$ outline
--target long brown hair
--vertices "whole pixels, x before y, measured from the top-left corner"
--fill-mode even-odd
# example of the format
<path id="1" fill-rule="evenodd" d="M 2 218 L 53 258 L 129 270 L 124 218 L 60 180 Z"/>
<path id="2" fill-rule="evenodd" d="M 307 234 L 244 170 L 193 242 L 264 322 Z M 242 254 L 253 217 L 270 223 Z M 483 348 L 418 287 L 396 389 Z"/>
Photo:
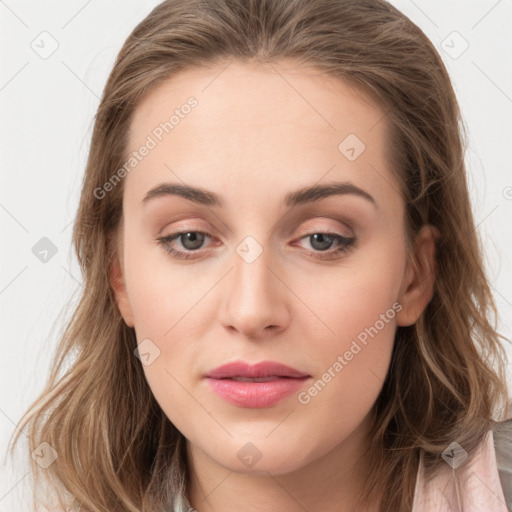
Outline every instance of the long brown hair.
<path id="1" fill-rule="evenodd" d="M 136 333 L 123 322 L 109 282 L 111 261 L 115 258 L 122 211 L 123 181 L 99 200 L 96 193 L 126 161 L 127 134 L 136 107 L 145 95 L 180 71 L 197 66 L 217 66 L 235 59 L 243 62 L 270 63 L 285 59 L 307 64 L 332 77 L 339 78 L 375 100 L 383 108 L 392 143 L 389 157 L 404 191 L 408 245 L 422 225 L 431 224 L 438 229 L 435 294 L 416 324 L 397 329 L 391 367 L 373 411 L 372 442 L 369 452 L 372 471 L 365 480 L 366 500 L 380 499 L 382 512 L 409 511 L 411 507 L 420 452 L 430 472 L 444 463 L 439 454 L 454 440 L 471 453 L 483 438 L 506 399 L 504 352 L 496 329 L 497 312 L 484 269 L 481 248 L 469 200 L 464 159 L 466 136 L 456 97 L 443 62 L 427 36 L 403 14 L 383 0 L 164 0 L 133 30 L 118 55 L 98 108 L 72 239 L 84 280 L 82 296 L 63 334 L 46 388 L 23 417 L 20 428 L 28 427 L 30 453 L 44 440 L 58 453 L 58 458 L 44 471 L 28 456 L 37 483 L 42 475 L 54 489 L 60 505 L 92 512 L 147 512 L 161 509 L 184 493 L 188 479 L 183 435 L 170 423 L 152 395 L 139 360 L 134 355 Z"/>

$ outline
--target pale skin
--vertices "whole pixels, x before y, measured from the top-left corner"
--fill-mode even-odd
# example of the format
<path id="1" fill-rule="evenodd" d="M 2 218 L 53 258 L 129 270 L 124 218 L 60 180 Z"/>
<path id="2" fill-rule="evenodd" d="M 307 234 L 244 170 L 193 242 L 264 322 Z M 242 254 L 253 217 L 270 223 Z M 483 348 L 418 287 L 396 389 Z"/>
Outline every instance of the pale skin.
<path id="1" fill-rule="evenodd" d="M 168 418 L 186 438 L 191 480 L 187 498 L 198 512 L 335 510 L 339 512 L 354 510 L 366 461 L 362 456 L 368 444 L 368 415 L 380 391 L 389 366 L 396 327 L 414 324 L 432 297 L 434 277 L 435 229 L 425 226 L 414 240 L 414 262 L 406 257 L 404 203 L 397 180 L 388 163 L 386 149 L 387 127 L 382 109 L 345 84 L 292 62 L 269 66 L 232 62 L 228 67 L 188 69 L 155 89 L 138 106 L 131 127 L 128 152 L 137 150 L 153 130 L 192 95 L 199 103 L 124 179 L 122 238 L 119 261 L 111 272 L 117 303 L 126 324 L 135 328 L 138 343 L 148 338 L 160 349 L 160 356 L 144 369 L 149 386 Z M 300 404 L 296 394 L 271 407 L 256 409 L 234 406 L 212 392 L 202 375 L 224 363 L 240 360 L 252 363 L 268 360 L 281 362 L 313 376 L 304 386 L 305 391 L 349 349 L 353 340 L 397 302 L 402 307 L 355 357 L 307 404 Z M 286 195 L 302 187 L 348 182 L 372 196 L 374 201 L 353 193 L 339 194 L 289 208 L 283 202 Z M 143 203 L 147 191 L 165 182 L 198 187 L 220 195 L 223 207 L 201 205 L 177 195 L 162 196 Z M 191 255 L 190 260 L 178 259 L 167 252 L 157 239 L 178 232 L 203 232 L 208 234 L 197 250 L 184 236 L 166 244 Z M 337 147 L 350 134 L 356 134 L 367 148 L 352 162 Z M 244 260 L 235 250 L 248 235 L 264 250 L 251 264 Z M 262 458 L 250 469 L 236 455 L 249 442 L 258 448 Z M 330 248 L 322 250 L 311 236 L 316 233 L 332 234 Z M 335 235 L 356 240 L 345 252 L 334 252 L 341 244 Z"/>

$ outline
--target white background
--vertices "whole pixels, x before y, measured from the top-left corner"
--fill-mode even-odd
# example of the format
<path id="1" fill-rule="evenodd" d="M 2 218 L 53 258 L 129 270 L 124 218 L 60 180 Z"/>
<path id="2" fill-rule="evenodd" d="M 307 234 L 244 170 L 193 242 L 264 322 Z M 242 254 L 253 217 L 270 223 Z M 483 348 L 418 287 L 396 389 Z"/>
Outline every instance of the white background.
<path id="1" fill-rule="evenodd" d="M 43 387 L 62 326 L 59 316 L 63 307 L 70 302 L 71 293 L 81 287 L 81 277 L 70 245 L 71 227 L 76 210 L 94 116 L 104 84 L 119 49 L 133 28 L 159 1 L 86 0 L 44 1 L 0 0 L 1 67 L 0 72 L 0 222 L 2 237 L 0 256 L 0 305 L 2 356 L 0 360 L 0 454 L 2 458 L 0 480 L 0 512 L 26 510 L 20 500 L 26 491 L 27 473 L 23 467 L 4 466 L 5 446 L 19 418 Z M 424 30 L 441 53 L 452 77 L 470 135 L 470 149 L 467 155 L 471 189 L 479 233 L 484 242 L 491 281 L 499 310 L 501 333 L 512 338 L 512 179 L 510 154 L 512 142 L 512 0 L 401 0 L 392 2 Z M 43 237 L 48 237 L 58 249 L 57 254 L 44 264 L 33 254 L 32 247 Z M 42 46 L 48 49 L 58 44 L 56 51 L 45 60 L 32 47 Z M 465 42 L 470 46 L 458 58 Z"/>

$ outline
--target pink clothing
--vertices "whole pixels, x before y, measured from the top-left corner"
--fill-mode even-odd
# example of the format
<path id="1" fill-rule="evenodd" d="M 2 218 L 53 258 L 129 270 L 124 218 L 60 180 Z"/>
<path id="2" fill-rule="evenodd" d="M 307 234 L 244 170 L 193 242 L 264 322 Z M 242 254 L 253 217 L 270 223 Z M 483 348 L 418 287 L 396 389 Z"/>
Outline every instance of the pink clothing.
<path id="1" fill-rule="evenodd" d="M 447 463 L 445 467 L 441 468 L 429 482 L 425 480 L 422 456 L 417 476 L 414 502 L 412 512 L 508 512 L 505 498 L 500 481 L 497 465 L 492 429 L 490 430 L 479 448 L 455 469 Z M 464 482 L 461 475 L 464 469 L 466 477 Z"/>

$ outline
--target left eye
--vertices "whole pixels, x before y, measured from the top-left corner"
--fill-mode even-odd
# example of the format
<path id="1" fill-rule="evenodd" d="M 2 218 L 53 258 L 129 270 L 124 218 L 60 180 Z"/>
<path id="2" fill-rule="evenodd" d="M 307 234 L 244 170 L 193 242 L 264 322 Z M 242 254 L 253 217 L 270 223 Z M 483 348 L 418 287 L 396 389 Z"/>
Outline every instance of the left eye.
<path id="1" fill-rule="evenodd" d="M 336 240 L 340 245 L 349 245 L 352 241 L 352 239 L 337 234 L 331 233 L 314 233 L 301 238 L 302 239 L 310 239 L 310 244 L 315 250 L 324 252 L 332 247 Z"/>
<path id="2" fill-rule="evenodd" d="M 199 231 L 187 231 L 185 232 L 179 232 L 157 239 L 163 248 L 174 257 L 181 259 L 187 259 L 193 257 L 193 253 L 198 251 L 202 246 L 206 239 L 213 238 L 207 233 Z M 303 236 L 298 240 L 309 239 L 312 250 L 306 249 L 313 257 L 319 259 L 347 251 L 355 243 L 355 238 L 346 237 L 337 233 L 329 233 L 317 232 Z M 179 240 L 183 249 L 176 249 L 170 244 L 176 240 Z M 338 246 L 331 250 L 332 245 Z"/>

